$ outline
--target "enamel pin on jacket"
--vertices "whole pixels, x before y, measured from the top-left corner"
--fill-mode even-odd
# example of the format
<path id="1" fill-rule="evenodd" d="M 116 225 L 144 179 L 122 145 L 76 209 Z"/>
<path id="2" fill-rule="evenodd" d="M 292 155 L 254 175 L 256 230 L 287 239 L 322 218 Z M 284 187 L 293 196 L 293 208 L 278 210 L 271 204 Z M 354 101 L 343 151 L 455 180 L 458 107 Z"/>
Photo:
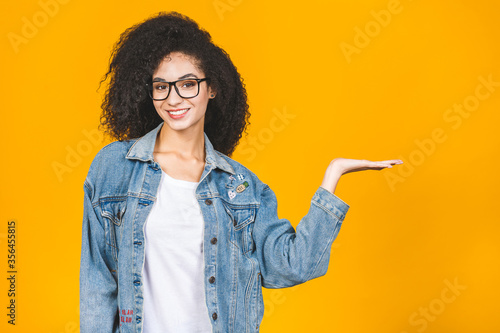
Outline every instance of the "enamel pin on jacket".
<path id="1" fill-rule="evenodd" d="M 293 286 L 326 274 L 328 268 L 331 246 L 350 207 L 335 195 L 320 187 L 313 195 L 308 213 L 303 217 L 295 230 L 288 220 L 278 218 L 276 197 L 273 191 L 254 174 L 238 162 L 215 150 L 205 133 L 206 164 L 195 193 L 204 219 L 204 241 L 205 289 L 206 303 L 213 332 L 258 332 L 264 313 L 264 307 L 261 288 L 280 288 Z M 140 139 L 113 142 L 102 148 L 92 162 L 84 183 L 84 207 L 80 277 L 80 333 L 123 333 L 142 332 L 143 301 L 142 274 L 144 262 L 144 225 L 154 203 L 161 178 L 161 167 L 152 157 L 155 140 L 163 122 Z"/>

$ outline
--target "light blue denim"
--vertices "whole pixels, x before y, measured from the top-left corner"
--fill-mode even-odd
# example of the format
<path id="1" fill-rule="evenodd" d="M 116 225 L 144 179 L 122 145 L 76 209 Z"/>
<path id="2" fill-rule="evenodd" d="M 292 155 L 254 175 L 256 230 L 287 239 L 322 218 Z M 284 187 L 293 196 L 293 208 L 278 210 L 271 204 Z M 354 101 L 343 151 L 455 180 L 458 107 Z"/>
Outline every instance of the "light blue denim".
<path id="1" fill-rule="evenodd" d="M 195 193 L 204 219 L 204 251 L 206 304 L 213 332 L 258 333 L 264 312 L 262 288 L 281 288 L 293 286 L 324 275 L 328 268 L 331 246 L 350 207 L 335 195 L 320 186 L 313 195 L 308 213 L 303 217 L 295 230 L 288 220 L 278 218 L 276 197 L 273 191 L 253 173 L 238 162 L 215 150 L 205 133 L 206 164 Z M 161 167 L 153 158 L 155 140 L 163 122 L 140 139 L 113 142 L 102 148 L 92 162 L 84 183 L 84 207 L 80 277 L 80 333 L 142 332 L 143 310 L 143 271 L 145 251 L 144 226 L 156 198 L 161 178 Z"/>

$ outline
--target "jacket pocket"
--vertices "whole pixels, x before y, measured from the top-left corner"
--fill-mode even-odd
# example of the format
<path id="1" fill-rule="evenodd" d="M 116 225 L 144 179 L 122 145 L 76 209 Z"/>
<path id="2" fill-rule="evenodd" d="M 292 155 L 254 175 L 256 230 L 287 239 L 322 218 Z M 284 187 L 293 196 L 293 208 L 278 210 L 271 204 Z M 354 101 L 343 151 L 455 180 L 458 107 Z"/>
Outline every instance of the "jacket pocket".
<path id="1" fill-rule="evenodd" d="M 231 233 L 230 240 L 234 245 L 241 249 L 242 253 L 247 253 L 253 251 L 255 246 L 254 243 L 252 233 L 254 225 L 256 212 L 256 208 L 252 206 L 232 204 L 222 201 L 229 218 L 228 220 L 230 224 L 229 228 Z"/>
<path id="2" fill-rule="evenodd" d="M 121 228 L 123 221 L 124 216 L 126 209 L 126 197 L 112 197 L 108 198 L 104 198 L 100 199 L 101 214 L 104 219 L 105 227 L 105 240 L 111 252 L 112 256 L 115 261 L 118 261 L 118 243 L 119 237 L 116 237 L 121 235 Z"/>

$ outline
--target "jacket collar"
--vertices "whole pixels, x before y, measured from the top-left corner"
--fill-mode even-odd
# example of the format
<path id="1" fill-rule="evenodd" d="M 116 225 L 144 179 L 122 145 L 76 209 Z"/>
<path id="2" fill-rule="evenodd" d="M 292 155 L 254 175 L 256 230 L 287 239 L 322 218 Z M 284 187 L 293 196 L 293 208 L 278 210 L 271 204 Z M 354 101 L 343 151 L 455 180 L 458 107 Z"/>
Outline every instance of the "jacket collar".
<path id="1" fill-rule="evenodd" d="M 157 135 L 164 123 L 162 121 L 158 126 L 136 141 L 129 150 L 126 156 L 127 159 L 136 159 L 145 162 L 149 161 L 154 162 L 153 153 Z M 235 174 L 234 169 L 214 148 L 205 132 L 204 134 L 206 158 L 206 163 L 211 164 L 231 174 Z"/>

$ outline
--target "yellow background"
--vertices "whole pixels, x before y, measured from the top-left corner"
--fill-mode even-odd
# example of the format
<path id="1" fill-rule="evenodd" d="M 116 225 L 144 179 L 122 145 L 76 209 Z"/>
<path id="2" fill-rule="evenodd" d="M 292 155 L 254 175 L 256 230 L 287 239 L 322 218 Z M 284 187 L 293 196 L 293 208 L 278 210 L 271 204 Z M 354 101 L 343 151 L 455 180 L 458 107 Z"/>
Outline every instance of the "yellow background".
<path id="1" fill-rule="evenodd" d="M 232 156 L 252 170 L 277 193 L 280 215 L 296 225 L 303 216 L 330 160 L 336 157 L 377 160 L 402 158 L 406 163 L 387 170 L 350 173 L 341 178 L 335 194 L 351 206 L 334 246 L 327 275 L 290 289 L 264 290 L 266 309 L 261 332 L 304 332 L 487 333 L 500 332 L 498 300 L 500 296 L 499 194 L 500 86 L 483 87 L 479 78 L 500 82 L 500 2 L 483 0 L 443 1 L 417 0 L 385 1 L 252 1 L 248 0 L 134 1 L 67 0 L 49 10 L 41 4 L 54 1 L 1 1 L 1 119 L 2 150 L 0 180 L 1 332 L 78 332 L 78 289 L 83 203 L 83 182 L 93 157 L 109 140 L 90 140 L 83 131 L 94 132 L 98 125 L 103 87 L 97 92 L 98 84 L 107 67 L 111 48 L 123 30 L 159 11 L 177 10 L 198 21 L 229 54 L 246 82 L 252 116 L 247 138 Z M 17 326 L 7 325 L 6 236 L 8 220 L 17 221 Z M 449 108 L 466 103 L 474 110 L 452 119 Z M 394 12 L 382 25 L 375 18 L 390 9 Z M 53 165 L 65 165 L 64 173 L 57 173 Z M 13 37 L 26 39 L 16 46 L 11 42 Z M 37 23 L 36 31 L 28 31 L 25 25 Z M 351 47 L 352 54 L 346 55 L 341 48 Z M 448 284 L 457 284 L 462 288 L 453 291 Z M 363 39 L 358 31 L 370 34 Z"/>

